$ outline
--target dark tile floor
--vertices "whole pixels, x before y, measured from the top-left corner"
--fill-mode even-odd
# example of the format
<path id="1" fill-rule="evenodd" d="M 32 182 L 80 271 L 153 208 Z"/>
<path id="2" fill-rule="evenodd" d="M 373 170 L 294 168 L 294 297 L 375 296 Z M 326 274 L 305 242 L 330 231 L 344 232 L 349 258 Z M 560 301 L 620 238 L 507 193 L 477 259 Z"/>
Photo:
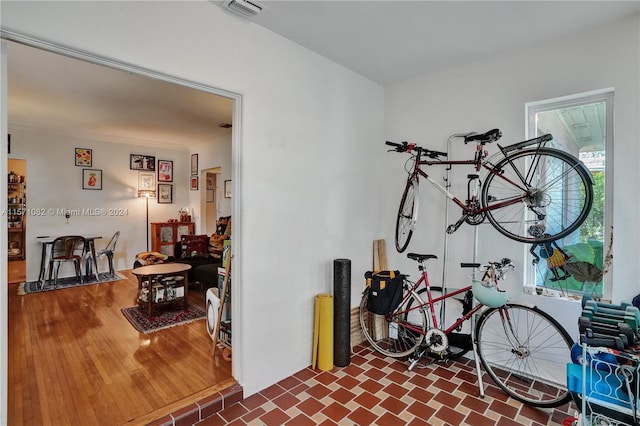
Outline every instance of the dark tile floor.
<path id="1" fill-rule="evenodd" d="M 572 403 L 553 410 L 536 409 L 509 398 L 484 375 L 485 397 L 480 399 L 474 362 L 466 359 L 419 368 L 410 373 L 404 361 L 382 356 L 363 343 L 356 347 L 349 366 L 328 371 L 318 371 L 307 368 L 288 378 L 221 411 L 196 424 L 200 426 L 229 425 L 291 425 L 295 426 L 318 425 L 430 425 L 470 425 L 474 426 L 495 425 L 525 425 L 529 426 L 560 425 L 567 418 L 576 414 Z"/>

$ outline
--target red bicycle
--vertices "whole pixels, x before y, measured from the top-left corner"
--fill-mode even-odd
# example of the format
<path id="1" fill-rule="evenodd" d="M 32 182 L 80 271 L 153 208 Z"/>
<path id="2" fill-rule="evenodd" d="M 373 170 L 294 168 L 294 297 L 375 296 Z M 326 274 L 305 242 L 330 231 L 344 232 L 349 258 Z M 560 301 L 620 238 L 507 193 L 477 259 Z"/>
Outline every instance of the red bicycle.
<path id="1" fill-rule="evenodd" d="M 465 144 L 476 141 L 475 158 L 468 160 L 443 160 L 439 157 L 447 157 L 447 153 L 427 149 L 410 142 L 394 143 L 387 140 L 386 145 L 394 147 L 393 151 L 410 153 L 412 157 L 407 162 L 408 176 L 397 216 L 395 239 L 397 252 L 405 252 L 418 220 L 419 182 L 421 177 L 425 179 L 462 209 L 462 215 L 456 223 L 448 226 L 447 233 L 453 233 L 465 222 L 471 225 L 478 225 L 487 218 L 493 227 L 508 238 L 525 243 L 540 244 L 558 240 L 572 233 L 582 224 L 589 214 L 593 200 L 593 177 L 584 164 L 577 158 L 561 150 L 545 146 L 553 137 L 549 134 L 504 147 L 498 145 L 500 153 L 490 157 L 485 149 L 486 144 L 499 140 L 502 135 L 499 129 L 494 129 L 482 134 L 471 133 L 463 136 Z M 423 170 L 423 166 L 437 165 L 449 167 L 465 165 L 474 167 L 475 173 L 468 175 L 467 198 L 463 201 L 433 179 Z M 482 170 L 488 172 L 482 182 L 478 173 Z"/>
<path id="2" fill-rule="evenodd" d="M 456 359 L 472 350 L 488 375 L 503 391 L 516 400 L 538 407 L 557 407 L 569 401 L 570 395 L 566 387 L 565 372 L 573 341 L 565 329 L 552 317 L 535 306 L 509 302 L 507 293 L 498 289 L 497 283 L 513 266 L 509 259 L 482 264 L 464 264 L 460 266 L 480 269 L 470 284 L 458 289 L 448 291 L 440 287 L 430 287 L 425 261 L 435 259 L 436 255 L 408 253 L 407 257 L 418 262 L 419 278 L 415 283 L 405 278 L 403 285 L 403 297 L 398 306 L 386 315 L 379 315 L 369 310 L 370 287 L 364 290 L 359 310 L 360 324 L 365 337 L 375 350 L 386 356 L 398 358 L 407 356 L 410 363 L 409 370 L 413 369 L 423 356 L 438 360 Z M 471 320 L 474 314 L 479 314 L 474 327 Z M 479 379 L 481 394 L 485 391 Z"/>

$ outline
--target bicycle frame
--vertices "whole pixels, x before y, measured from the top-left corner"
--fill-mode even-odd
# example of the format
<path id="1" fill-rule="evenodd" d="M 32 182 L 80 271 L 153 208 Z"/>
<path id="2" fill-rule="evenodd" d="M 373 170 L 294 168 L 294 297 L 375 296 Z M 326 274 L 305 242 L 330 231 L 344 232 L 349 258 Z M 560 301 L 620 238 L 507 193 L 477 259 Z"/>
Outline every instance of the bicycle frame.
<path id="1" fill-rule="evenodd" d="M 470 285 L 439 297 L 432 297 L 430 286 L 426 272 L 424 270 L 418 280 L 405 294 L 401 303 L 402 304 L 406 301 L 411 294 L 417 290 L 420 284 L 424 282 L 427 290 L 427 301 L 422 301 L 421 304 L 406 310 L 397 312 L 394 314 L 404 314 L 428 306 L 433 328 L 440 329 L 434 307 L 434 303 L 445 300 L 457 295 L 471 290 L 472 286 Z M 448 335 L 465 321 L 471 318 L 477 312 L 486 305 L 479 303 L 470 309 L 471 310 L 459 318 L 450 326 L 442 331 Z M 403 324 L 403 326 L 411 330 L 424 335 L 424 331 L 409 324 Z"/>
<path id="2" fill-rule="evenodd" d="M 411 181 L 419 175 L 426 179 L 430 183 L 462 209 L 466 214 L 480 214 L 488 211 L 500 209 L 510 205 L 517 204 L 530 197 L 529 189 L 512 180 L 507 178 L 498 170 L 483 161 L 487 154 L 479 143 L 476 148 L 476 158 L 472 160 L 421 160 L 420 153 L 416 154 L 413 169 L 409 176 L 408 181 Z M 477 207 L 476 203 L 465 203 L 428 175 L 420 166 L 431 166 L 434 165 L 454 166 L 461 165 L 473 165 L 476 171 L 483 169 L 523 191 L 522 196 L 483 207 Z"/>

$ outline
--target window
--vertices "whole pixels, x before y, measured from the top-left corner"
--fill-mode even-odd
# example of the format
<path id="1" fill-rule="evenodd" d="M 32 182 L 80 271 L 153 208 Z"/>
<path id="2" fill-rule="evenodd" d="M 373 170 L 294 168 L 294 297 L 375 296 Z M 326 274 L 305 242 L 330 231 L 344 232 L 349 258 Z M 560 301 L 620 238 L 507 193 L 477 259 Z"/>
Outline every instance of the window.
<path id="1" fill-rule="evenodd" d="M 533 254 L 528 250 L 525 255 L 525 265 L 530 265 L 526 280 L 527 286 L 534 286 L 539 293 L 545 289 L 551 289 L 548 293 L 562 295 L 579 295 L 586 293 L 609 297 L 612 291 L 606 275 L 602 280 L 599 275 L 607 269 L 606 256 L 610 252 L 613 187 L 611 179 L 613 140 L 613 89 L 598 91 L 526 104 L 527 124 L 527 139 L 551 132 L 554 138 L 548 146 L 563 150 L 579 158 L 591 172 L 594 178 L 594 200 L 590 214 L 580 228 L 572 234 L 551 244 L 532 247 Z M 568 257 L 564 261 L 557 256 Z M 535 263 L 536 256 L 540 259 Z"/>

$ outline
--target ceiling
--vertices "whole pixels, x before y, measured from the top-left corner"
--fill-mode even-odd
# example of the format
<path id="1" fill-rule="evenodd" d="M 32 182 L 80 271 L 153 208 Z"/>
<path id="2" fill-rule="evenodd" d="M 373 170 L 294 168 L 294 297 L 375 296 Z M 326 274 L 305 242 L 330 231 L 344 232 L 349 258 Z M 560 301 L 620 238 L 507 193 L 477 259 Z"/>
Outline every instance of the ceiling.
<path id="1" fill-rule="evenodd" d="M 640 1 L 458 1 L 454 0 L 442 1 L 312 1 L 308 0 L 288 1 L 256 0 L 267 7 L 253 20 L 258 24 L 300 44 L 372 80 L 384 85 L 412 78 L 433 71 L 483 60 L 488 57 L 504 54 L 538 44 L 561 36 L 586 30 L 593 26 L 608 22 L 640 11 Z"/>
<path id="2" fill-rule="evenodd" d="M 231 133 L 231 129 L 220 127 L 221 123 L 232 123 L 232 100 L 221 96 L 152 78 L 78 60 L 15 43 L 8 43 L 8 121 L 12 124 L 63 131 L 68 134 L 71 128 L 73 134 L 112 142 L 130 141 L 140 145 L 150 145 L 179 149 L 195 144 L 211 141 Z"/>
<path id="3" fill-rule="evenodd" d="M 383 85 L 405 80 L 433 71 L 482 60 L 487 57 L 504 54 L 639 12 L 640 1 L 317 1 L 299 0 L 295 1 L 263 1 L 266 7 L 254 22 Z M 49 128 L 72 129 L 77 133 L 105 139 L 134 141 L 139 144 L 181 146 L 212 140 L 232 132 L 218 124 L 232 122 L 232 100 L 222 97 L 155 79 L 84 62 L 10 42 L 8 48 L 8 111 L 10 123 Z M 219 7 L 222 1 L 213 0 L 210 7 Z"/>

